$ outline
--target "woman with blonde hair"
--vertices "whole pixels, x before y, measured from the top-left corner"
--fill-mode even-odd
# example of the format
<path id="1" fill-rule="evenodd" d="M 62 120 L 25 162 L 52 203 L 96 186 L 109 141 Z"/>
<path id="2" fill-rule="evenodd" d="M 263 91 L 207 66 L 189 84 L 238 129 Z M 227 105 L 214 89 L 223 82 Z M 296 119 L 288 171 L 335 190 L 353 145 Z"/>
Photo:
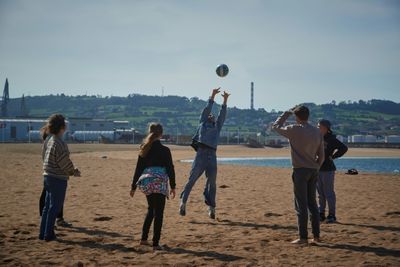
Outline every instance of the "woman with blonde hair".
<path id="1" fill-rule="evenodd" d="M 148 134 L 140 148 L 138 160 L 131 187 L 130 196 L 133 197 L 137 186 L 146 196 L 148 204 L 148 209 L 143 226 L 140 245 L 151 245 L 147 240 L 151 224 L 154 219 L 154 230 L 152 244 L 154 250 L 163 250 L 159 243 L 163 221 L 163 216 L 165 204 L 165 199 L 170 195 L 175 199 L 175 173 L 171 153 L 168 147 L 162 145 L 160 140 L 163 133 L 162 125 L 157 123 L 150 123 Z M 168 187 L 168 180 L 171 188 L 170 194 Z"/>

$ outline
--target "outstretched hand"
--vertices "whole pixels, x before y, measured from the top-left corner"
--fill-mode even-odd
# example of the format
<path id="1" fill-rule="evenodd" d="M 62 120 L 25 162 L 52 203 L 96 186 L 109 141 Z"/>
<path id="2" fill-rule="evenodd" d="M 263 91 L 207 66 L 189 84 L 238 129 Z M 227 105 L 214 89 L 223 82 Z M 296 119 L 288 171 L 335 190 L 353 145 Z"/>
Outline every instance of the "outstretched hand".
<path id="1" fill-rule="evenodd" d="M 224 103 L 222 104 L 226 105 L 227 103 L 227 101 L 230 95 L 227 91 L 224 91 L 222 95 L 223 99 L 224 99 Z"/>
<path id="2" fill-rule="evenodd" d="M 211 97 L 212 100 L 214 100 L 214 97 L 218 94 L 220 93 L 220 87 L 219 87 L 215 89 L 213 89 Z"/>

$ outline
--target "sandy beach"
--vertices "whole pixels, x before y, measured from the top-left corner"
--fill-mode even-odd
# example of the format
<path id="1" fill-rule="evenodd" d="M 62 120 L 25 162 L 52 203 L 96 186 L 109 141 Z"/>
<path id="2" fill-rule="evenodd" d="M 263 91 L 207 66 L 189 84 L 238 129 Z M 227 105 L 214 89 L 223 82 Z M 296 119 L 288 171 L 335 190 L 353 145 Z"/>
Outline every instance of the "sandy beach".
<path id="1" fill-rule="evenodd" d="M 288 242 L 297 237 L 296 219 L 293 206 L 292 184 L 289 169 L 220 165 L 218 171 L 217 221 L 209 220 L 201 195 L 204 179 L 200 179 L 190 196 L 186 217 L 179 217 L 178 212 L 179 199 L 167 201 L 161 244 L 169 246 L 167 251 L 153 253 L 151 248 L 138 246 L 146 207 L 145 198 L 139 191 L 132 200 L 129 195 L 132 174 L 136 163 L 138 146 L 128 145 L 70 145 L 73 162 L 82 170 L 82 177 L 70 179 L 65 204 L 65 219 L 72 223 L 72 227 L 57 229 L 59 241 L 46 243 L 37 239 L 39 226 L 38 203 L 43 184 L 40 144 L 1 144 L 0 149 L 0 265 L 13 266 L 181 266 L 400 266 L 400 176 L 387 174 L 361 174 L 357 176 L 348 176 L 338 172 L 336 180 L 337 206 L 338 223 L 332 225 L 322 224 L 321 229 L 322 244 L 309 246 L 293 246 Z M 252 157 L 289 156 L 289 149 L 251 149 L 240 146 L 220 146 L 218 153 L 219 157 Z M 195 156 L 191 148 L 182 146 L 171 146 L 176 168 L 178 193 L 187 179 L 191 164 L 178 162 L 182 159 L 191 159 Z M 400 157 L 400 150 L 390 149 L 350 149 L 348 156 Z"/>

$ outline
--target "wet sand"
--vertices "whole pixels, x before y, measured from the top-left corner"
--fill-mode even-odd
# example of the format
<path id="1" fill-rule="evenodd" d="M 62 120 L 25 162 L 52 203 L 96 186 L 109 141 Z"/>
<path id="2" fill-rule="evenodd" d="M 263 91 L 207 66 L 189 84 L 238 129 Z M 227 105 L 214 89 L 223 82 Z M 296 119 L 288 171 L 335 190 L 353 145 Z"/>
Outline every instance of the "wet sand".
<path id="1" fill-rule="evenodd" d="M 178 212 L 179 199 L 169 200 L 166 206 L 162 238 L 161 242 L 169 247 L 168 251 L 153 253 L 150 248 L 138 246 L 146 205 L 145 197 L 138 191 L 132 200 L 129 196 L 130 184 L 137 156 L 137 146 L 127 145 L 71 145 L 72 159 L 82 172 L 82 178 L 70 178 L 65 206 L 65 218 L 74 225 L 69 228 L 57 228 L 59 241 L 47 243 L 37 240 L 39 223 L 38 202 L 42 187 L 40 144 L 1 144 L 0 149 L 0 265 L 17 266 L 36 266 L 40 265 L 57 266 L 151 266 L 315 266 L 400 266 L 400 176 L 385 174 L 363 174 L 356 176 L 348 176 L 338 173 L 336 181 L 338 224 L 331 225 L 323 224 L 321 228 L 323 242 L 317 246 L 293 246 L 288 242 L 297 237 L 290 169 L 220 165 L 218 171 L 217 221 L 208 219 L 201 195 L 204 178 L 200 179 L 194 188 L 189 200 L 186 217 L 179 217 Z M 221 157 L 252 157 L 289 156 L 288 149 L 251 149 L 240 146 L 221 146 L 217 154 Z M 171 146 L 176 166 L 178 191 L 185 184 L 191 164 L 178 162 L 182 159 L 193 159 L 194 153 L 189 147 Z M 400 157 L 400 150 L 390 149 L 351 149 L 347 156 L 365 156 Z"/>

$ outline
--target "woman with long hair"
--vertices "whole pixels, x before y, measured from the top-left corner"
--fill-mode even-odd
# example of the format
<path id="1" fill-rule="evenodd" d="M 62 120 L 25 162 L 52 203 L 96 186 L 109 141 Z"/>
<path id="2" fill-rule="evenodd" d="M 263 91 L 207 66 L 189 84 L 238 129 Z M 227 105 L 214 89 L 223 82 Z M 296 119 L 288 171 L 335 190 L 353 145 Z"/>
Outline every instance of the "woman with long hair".
<path id="1" fill-rule="evenodd" d="M 42 212 L 39 239 L 47 241 L 51 241 L 56 239 L 56 236 L 54 232 L 54 227 L 57 215 L 59 214 L 64 202 L 69 176 L 80 176 L 80 171 L 75 167 L 70 159 L 68 145 L 61 139 L 66 130 L 65 118 L 60 114 L 55 114 L 50 116 L 46 124 L 41 130 L 42 139 L 44 141 L 42 153 L 43 165 L 44 187 L 46 191 L 45 204 Z"/>
<path id="2" fill-rule="evenodd" d="M 131 187 L 130 196 L 133 197 L 137 186 L 146 195 L 148 206 L 147 214 L 144 221 L 140 245 L 151 245 L 148 241 L 148 236 L 151 225 L 154 219 L 154 230 L 152 244 L 154 250 L 162 250 L 163 248 L 159 243 L 160 239 L 166 198 L 170 195 L 175 199 L 175 173 L 171 153 L 168 147 L 162 145 L 160 140 L 163 133 L 162 125 L 157 123 L 151 123 L 149 127 L 148 134 L 140 148 L 138 160 Z M 171 188 L 170 193 L 168 187 L 168 181 Z"/>

